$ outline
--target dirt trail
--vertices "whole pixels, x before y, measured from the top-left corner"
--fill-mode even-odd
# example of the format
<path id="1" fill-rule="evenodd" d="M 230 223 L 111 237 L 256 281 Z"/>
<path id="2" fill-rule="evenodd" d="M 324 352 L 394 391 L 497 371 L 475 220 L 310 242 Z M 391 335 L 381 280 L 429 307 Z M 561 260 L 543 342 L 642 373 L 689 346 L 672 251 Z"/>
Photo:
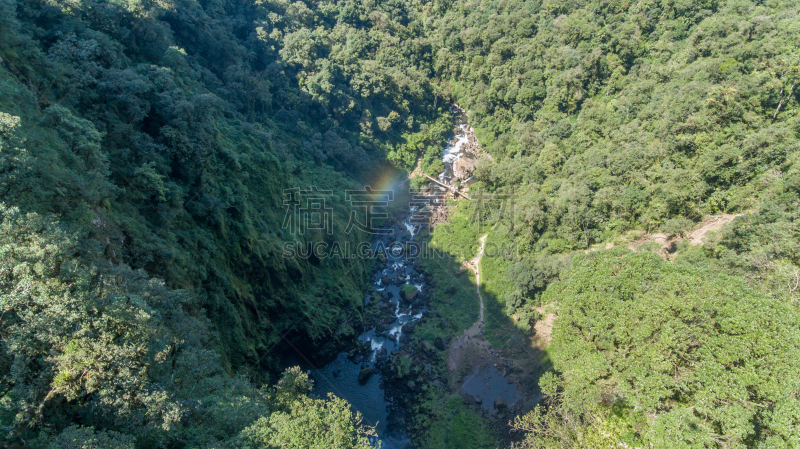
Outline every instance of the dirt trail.
<path id="1" fill-rule="evenodd" d="M 541 319 L 537 320 L 534 326 L 535 331 L 532 340 L 532 346 L 543 352 L 550 344 L 553 325 L 557 315 L 552 310 L 554 306 L 554 302 L 546 305 L 540 306 L 535 309 L 541 315 Z"/>
<path id="2" fill-rule="evenodd" d="M 731 222 L 736 218 L 745 214 L 724 214 L 720 215 L 712 216 L 706 218 L 700 227 L 687 236 L 687 239 L 694 245 L 701 245 L 706 234 L 711 231 L 715 231 L 721 229 L 726 224 Z"/>
<path id="3" fill-rule="evenodd" d="M 638 238 L 634 239 L 628 243 L 627 248 L 633 251 L 637 251 L 642 245 L 650 243 L 657 243 L 661 248 L 660 256 L 666 259 L 670 259 L 675 253 L 676 247 L 676 243 L 686 239 L 690 244 L 696 246 L 705 244 L 704 239 L 709 232 L 717 231 L 738 217 L 745 214 L 724 214 L 708 216 L 699 224 L 697 228 L 684 237 L 678 236 L 670 236 L 664 233 L 646 234 Z M 585 252 L 588 252 L 603 249 L 601 245 L 597 245 L 593 248 Z M 612 248 L 615 244 L 610 242 L 605 245 L 605 249 Z"/>
<path id="4" fill-rule="evenodd" d="M 466 363 L 473 367 L 479 365 L 484 361 L 488 361 L 490 356 L 490 350 L 491 346 L 487 340 L 482 336 L 482 331 L 484 319 L 484 301 L 480 289 L 480 274 L 479 265 L 484 252 L 485 243 L 488 233 L 479 239 L 479 247 L 476 256 L 470 261 L 465 263 L 465 266 L 473 271 L 476 277 L 476 291 L 479 301 L 480 310 L 479 315 L 479 320 L 466 330 L 456 339 L 450 345 L 447 359 L 448 369 L 452 372 L 454 372 Z"/>
<path id="5" fill-rule="evenodd" d="M 476 281 L 476 292 L 479 299 L 480 310 L 479 315 L 479 320 L 471 326 L 471 328 L 466 331 L 475 330 L 475 334 L 480 333 L 484 322 L 484 302 L 480 288 L 480 274 L 479 265 L 484 252 L 485 243 L 488 233 L 479 238 L 479 245 L 478 252 L 472 260 L 466 263 L 467 267 L 471 269 L 475 273 Z"/>
<path id="6" fill-rule="evenodd" d="M 479 323 L 483 324 L 484 316 L 484 301 L 480 289 L 480 279 L 479 264 L 484 252 L 485 242 L 488 235 L 487 233 L 479 239 L 480 244 L 477 255 L 473 260 L 469 262 L 469 264 L 474 272 L 476 277 L 476 291 L 479 298 L 480 304 L 480 314 Z"/>
<path id="7" fill-rule="evenodd" d="M 515 359 L 510 358 L 506 347 L 493 349 L 491 343 L 483 336 L 484 324 L 484 300 L 481 290 L 480 262 L 482 258 L 488 233 L 480 237 L 478 251 L 475 257 L 464 265 L 475 273 L 476 291 L 480 306 L 479 320 L 450 343 L 447 353 L 447 364 L 452 390 L 462 395 L 470 406 L 485 416 L 494 419 L 502 429 L 501 433 L 507 431 L 508 417 L 527 412 L 538 400 L 534 374 L 539 367 L 540 353 L 534 350 L 532 356 Z M 554 316 L 548 316 L 547 324 L 548 329 L 539 330 L 540 336 L 547 336 L 548 342 Z M 497 404 L 501 397 L 508 402 L 507 410 Z"/>

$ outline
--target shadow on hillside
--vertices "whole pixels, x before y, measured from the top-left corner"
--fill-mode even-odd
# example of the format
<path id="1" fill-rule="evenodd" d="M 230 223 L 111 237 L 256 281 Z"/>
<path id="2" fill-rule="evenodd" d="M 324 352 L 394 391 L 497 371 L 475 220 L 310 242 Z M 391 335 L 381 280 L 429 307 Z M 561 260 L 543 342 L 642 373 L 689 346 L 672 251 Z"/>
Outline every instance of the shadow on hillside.
<path id="1" fill-rule="evenodd" d="M 477 239 L 471 244 L 462 243 L 446 250 L 437 247 L 435 235 L 438 229 L 432 234 L 424 232 L 418 237 L 421 247 L 431 250 L 423 258 L 422 263 L 427 275 L 433 279 L 429 315 L 438 329 L 445 328 L 445 332 L 424 329 L 417 336 L 421 341 L 443 335 L 450 340 L 448 351 L 448 366 L 451 390 L 461 395 L 470 408 L 489 420 L 496 436 L 503 440 L 520 438 L 509 432 L 508 422 L 515 416 L 526 413 L 542 398 L 538 382 L 540 376 L 552 366 L 546 349 L 535 339 L 533 322 L 528 330 L 505 313 L 505 301 L 486 289 L 482 273 L 481 292 L 484 302 L 484 324 L 479 326 L 479 299 L 477 294 L 475 273 L 465 264 L 477 254 Z M 495 400 L 501 393 L 508 402 L 507 413 L 498 413 L 495 409 Z M 486 250 L 484 257 L 504 257 L 502 251 L 495 253 Z"/>

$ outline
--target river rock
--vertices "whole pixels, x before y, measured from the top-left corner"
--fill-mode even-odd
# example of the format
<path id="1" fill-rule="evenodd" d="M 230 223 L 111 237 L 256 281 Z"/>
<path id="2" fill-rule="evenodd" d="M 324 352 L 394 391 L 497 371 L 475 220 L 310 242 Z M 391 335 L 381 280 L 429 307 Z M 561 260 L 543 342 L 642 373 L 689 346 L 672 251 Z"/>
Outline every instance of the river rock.
<path id="1" fill-rule="evenodd" d="M 477 405 L 481 405 L 482 403 L 482 397 L 478 395 L 476 395 L 475 397 L 474 395 L 474 400 Z"/>
<path id="2" fill-rule="evenodd" d="M 401 289 L 400 294 L 401 298 L 405 300 L 410 301 L 416 297 L 419 292 L 417 288 L 413 286 L 408 285 L 404 285 Z"/>
<path id="3" fill-rule="evenodd" d="M 358 382 L 362 385 L 366 384 L 372 374 L 372 369 L 369 367 L 363 367 L 359 373 L 358 376 Z"/>
<path id="4" fill-rule="evenodd" d="M 460 157 L 452 164 L 452 169 L 455 180 L 465 180 L 471 177 L 477 166 L 477 160 L 469 157 Z"/>
<path id="5" fill-rule="evenodd" d="M 504 396 L 500 395 L 495 401 L 494 404 L 494 408 L 499 411 L 501 410 L 505 410 L 506 409 L 508 405 L 507 401 L 504 397 Z"/>
<path id="6" fill-rule="evenodd" d="M 409 334 L 413 332 L 415 328 L 416 325 L 414 321 L 410 321 L 406 323 L 405 323 L 402 328 L 402 333 L 405 334 Z"/>

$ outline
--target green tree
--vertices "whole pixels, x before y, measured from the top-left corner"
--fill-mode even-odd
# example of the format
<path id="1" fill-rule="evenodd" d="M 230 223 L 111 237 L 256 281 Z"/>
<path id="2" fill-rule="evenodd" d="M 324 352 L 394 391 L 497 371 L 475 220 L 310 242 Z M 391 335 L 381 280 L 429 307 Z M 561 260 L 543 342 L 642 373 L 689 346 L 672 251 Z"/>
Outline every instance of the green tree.
<path id="1" fill-rule="evenodd" d="M 557 375 L 545 376 L 540 382 L 544 392 L 556 403 L 545 413 L 540 409 L 519 424 L 535 430 L 529 437 L 530 447 L 551 447 L 557 444 L 551 437 L 572 419 L 577 441 L 589 434 L 609 435 L 610 429 L 620 430 L 610 440 L 634 444 L 644 443 L 657 447 L 795 447 L 799 441 L 797 414 L 799 384 L 795 373 L 800 359 L 800 337 L 792 323 L 798 320 L 796 308 L 758 294 L 736 279 L 671 264 L 651 254 L 615 250 L 574 257 L 568 280 L 551 284 L 543 300 L 558 302 L 558 315 L 549 352 Z M 607 422 L 621 420 L 621 425 Z"/>
<path id="2" fill-rule="evenodd" d="M 342 449 L 371 447 L 369 437 L 377 437 L 373 429 L 362 426 L 360 413 L 351 411 L 347 402 L 330 393 L 327 400 L 314 399 L 307 396 L 313 382 L 297 367 L 287 369 L 282 378 L 275 387 L 273 403 L 276 407 L 269 417 L 263 417 L 242 431 L 235 443 L 236 447 L 257 449 L 267 447 L 276 447 L 298 449 L 306 448 L 323 449 L 327 448 Z"/>

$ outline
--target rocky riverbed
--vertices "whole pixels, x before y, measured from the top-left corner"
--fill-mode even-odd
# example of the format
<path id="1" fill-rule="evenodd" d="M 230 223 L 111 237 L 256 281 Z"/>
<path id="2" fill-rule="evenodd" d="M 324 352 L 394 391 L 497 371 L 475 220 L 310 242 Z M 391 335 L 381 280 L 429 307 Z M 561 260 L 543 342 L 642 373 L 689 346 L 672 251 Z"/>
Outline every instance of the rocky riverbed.
<path id="1" fill-rule="evenodd" d="M 454 116 L 455 124 L 452 137 L 443 151 L 442 158 L 446 169 L 437 177 L 441 182 L 451 185 L 470 184 L 473 179 L 473 174 L 477 167 L 480 159 L 485 158 L 491 159 L 491 157 L 479 144 L 473 129 L 468 123 L 467 113 L 457 105 L 453 105 L 450 109 Z"/>
<path id="2" fill-rule="evenodd" d="M 315 392 L 320 395 L 331 392 L 349 401 L 354 409 L 362 413 L 365 423 L 376 427 L 384 449 L 413 448 L 411 440 L 405 433 L 407 416 L 420 392 L 431 387 L 462 394 L 465 404 L 486 418 L 497 433 L 508 432 L 508 419 L 532 405 L 531 389 L 520 386 L 525 371 L 515 362 L 494 351 L 480 333 L 479 322 L 460 335 L 456 334 L 457 326 L 431 307 L 431 293 L 437 282 L 424 271 L 418 255 L 420 246 L 416 239 L 419 225 L 412 217 L 423 208 L 428 220 L 427 225 L 435 226 L 448 216 L 443 201 L 446 191 L 432 184 L 421 193 L 428 199 L 425 205 L 413 206 L 394 220 L 390 233 L 374 238 L 372 252 L 378 263 L 370 285 L 364 295 L 362 331 L 354 341 L 325 366 L 311 371 L 316 383 Z M 443 153 L 446 171 L 438 176 L 445 184 L 468 183 L 479 159 L 487 156 L 477 143 L 474 133 L 466 122 L 466 115 L 455 105 L 456 120 L 454 133 Z M 434 327 L 449 337 L 415 338 L 415 329 L 422 324 Z"/>
<path id="3" fill-rule="evenodd" d="M 446 380 L 437 378 L 432 368 L 436 354 L 445 351 L 449 342 L 441 339 L 412 343 L 411 337 L 417 324 L 434 318 L 446 327 L 447 319 L 436 315 L 428 318 L 430 291 L 435 282 L 423 271 L 417 256 L 419 246 L 415 240 L 417 228 L 411 224 L 411 212 L 394 222 L 390 233 L 374 239 L 372 250 L 378 264 L 373 280 L 364 297 L 363 330 L 350 349 L 336 357 L 334 361 L 312 372 L 320 395 L 331 392 L 350 401 L 354 409 L 362 413 L 366 424 L 375 426 L 381 438 L 383 448 L 410 448 L 410 440 L 404 434 L 405 415 L 418 388 L 424 385 L 443 385 Z"/>

